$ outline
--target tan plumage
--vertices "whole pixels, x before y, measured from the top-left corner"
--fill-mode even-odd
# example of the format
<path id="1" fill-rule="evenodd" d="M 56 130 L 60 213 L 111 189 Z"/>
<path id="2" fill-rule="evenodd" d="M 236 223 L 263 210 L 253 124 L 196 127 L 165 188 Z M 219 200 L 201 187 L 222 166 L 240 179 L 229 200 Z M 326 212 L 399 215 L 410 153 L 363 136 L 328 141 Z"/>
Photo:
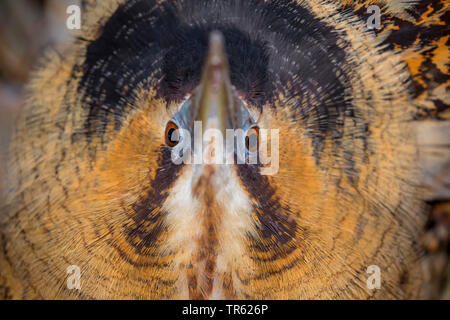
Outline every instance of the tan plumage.
<path id="1" fill-rule="evenodd" d="M 395 43 L 398 21 L 407 21 L 412 28 L 434 23 L 449 32 L 441 17 L 448 12 L 448 4 L 418 17 L 414 3 L 404 4 L 376 1 L 382 7 L 383 25 L 379 31 L 368 31 L 362 14 L 370 1 L 358 3 L 318 1 L 213 1 L 208 5 L 187 1 L 177 3 L 112 0 L 108 2 L 90 1 L 82 30 L 70 43 L 49 54 L 30 84 L 27 106 L 18 124 L 10 154 L 7 202 L 0 219 L 0 284 L 6 298 L 128 298 L 132 299 L 213 298 L 300 299 L 427 298 L 429 280 L 422 267 L 424 250 L 421 239 L 427 217 L 417 158 L 419 151 L 413 120 L 443 113 L 441 104 L 448 102 L 448 83 L 426 75 L 433 66 L 448 78 L 448 34 L 422 43 L 419 32 L 412 46 Z M 265 177 L 250 165 L 174 166 L 164 136 L 165 128 L 187 97 L 197 97 L 200 79 L 206 48 L 203 36 L 198 39 L 189 36 L 208 33 L 218 28 L 224 35 L 236 100 L 243 101 L 251 114 L 257 114 L 259 128 L 279 128 L 279 172 Z M 81 267 L 81 290 L 69 290 L 66 285 L 66 267 L 73 264 Z M 366 287 L 367 266 L 379 265 L 383 284 L 378 291 Z M 418 96 L 416 83 L 424 88 Z"/>

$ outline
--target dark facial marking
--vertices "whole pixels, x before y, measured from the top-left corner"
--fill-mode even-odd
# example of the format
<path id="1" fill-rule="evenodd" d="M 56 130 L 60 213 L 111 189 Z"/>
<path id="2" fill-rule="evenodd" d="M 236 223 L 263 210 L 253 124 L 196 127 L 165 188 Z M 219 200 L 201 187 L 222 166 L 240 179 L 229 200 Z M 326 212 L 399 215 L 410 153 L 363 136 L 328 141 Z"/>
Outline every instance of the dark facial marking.
<path id="1" fill-rule="evenodd" d="M 247 191 L 257 204 L 254 208 L 257 217 L 261 226 L 259 232 L 262 239 L 254 239 L 254 249 L 261 251 L 266 251 L 273 250 L 277 247 L 282 247 L 289 244 L 291 240 L 295 238 L 297 229 L 297 224 L 295 220 L 290 218 L 289 208 L 283 207 L 275 194 L 275 191 L 269 182 L 267 177 L 259 174 L 257 166 L 251 165 L 237 165 L 238 175 Z"/>
<path id="2" fill-rule="evenodd" d="M 142 250 L 154 247 L 156 244 L 159 236 L 163 230 L 162 224 L 165 214 L 160 208 L 161 208 L 168 195 L 168 192 L 177 178 L 181 165 L 175 165 L 171 159 L 171 150 L 165 146 L 161 146 L 161 151 L 158 163 L 158 168 L 155 176 L 151 182 L 151 186 L 146 196 L 138 203 L 133 206 L 133 217 L 134 223 L 132 227 L 126 227 L 127 233 L 127 238 L 130 244 L 133 245 L 138 253 L 142 253 Z"/>

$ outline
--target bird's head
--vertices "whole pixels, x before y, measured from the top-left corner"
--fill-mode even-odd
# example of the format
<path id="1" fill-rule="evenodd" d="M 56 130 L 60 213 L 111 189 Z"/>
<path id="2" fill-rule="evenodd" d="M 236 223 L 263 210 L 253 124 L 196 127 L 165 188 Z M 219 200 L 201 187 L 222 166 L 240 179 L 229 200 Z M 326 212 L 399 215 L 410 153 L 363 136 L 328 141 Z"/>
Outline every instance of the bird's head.
<path id="1" fill-rule="evenodd" d="M 13 168 L 28 181 L 17 181 L 18 196 L 10 203 L 25 202 L 30 213 L 21 226 L 30 237 L 17 248 L 25 248 L 30 242 L 38 260 L 17 249 L 18 270 L 23 265 L 37 266 L 27 276 L 41 292 L 63 292 L 87 297 L 214 298 L 242 298 L 349 297 L 369 295 L 365 290 L 365 270 L 370 264 L 390 268 L 398 243 L 410 247 L 409 232 L 396 232 L 413 227 L 406 204 L 414 203 L 414 164 L 411 160 L 415 149 L 406 123 L 410 116 L 405 70 L 397 55 L 381 50 L 378 42 L 355 15 L 341 13 L 330 1 L 174 1 L 114 0 L 111 7 L 100 0 L 88 15 L 82 33 L 59 55 L 55 53 L 34 79 L 27 117 L 19 133 Z M 83 291 L 69 293 L 58 275 L 64 275 L 67 264 L 81 267 Z M 385 274 L 386 283 L 397 283 L 401 269 Z M 44 272 L 49 258 L 54 272 Z M 11 234 L 21 236 L 10 223 Z M 330 290 L 327 281 L 337 276 Z"/>
<path id="2" fill-rule="evenodd" d="M 125 238 L 121 253 L 139 260 L 150 255 L 170 261 L 168 269 L 181 278 L 180 285 L 189 297 L 196 298 L 232 296 L 224 289 L 214 288 L 214 281 L 229 276 L 235 268 L 245 274 L 254 274 L 258 268 L 251 259 L 282 254 L 295 248 L 307 235 L 296 221 L 302 211 L 306 215 L 314 212 L 313 207 L 323 189 L 320 175 L 303 129 L 292 120 L 293 114 L 287 110 L 289 102 L 281 96 L 260 105 L 248 98 L 248 91 L 232 84 L 224 35 L 217 30 L 208 34 L 204 57 L 200 66 L 198 83 L 181 98 L 169 102 L 151 90 L 142 87 L 142 95 L 133 103 L 136 110 L 111 143 L 93 173 L 99 187 L 92 196 L 94 200 L 87 206 L 92 213 L 92 203 L 97 203 L 99 211 L 105 214 L 104 197 L 109 198 L 107 212 L 129 218 L 128 222 L 110 225 Z M 102 194 L 102 200 L 98 201 L 98 193 Z"/>

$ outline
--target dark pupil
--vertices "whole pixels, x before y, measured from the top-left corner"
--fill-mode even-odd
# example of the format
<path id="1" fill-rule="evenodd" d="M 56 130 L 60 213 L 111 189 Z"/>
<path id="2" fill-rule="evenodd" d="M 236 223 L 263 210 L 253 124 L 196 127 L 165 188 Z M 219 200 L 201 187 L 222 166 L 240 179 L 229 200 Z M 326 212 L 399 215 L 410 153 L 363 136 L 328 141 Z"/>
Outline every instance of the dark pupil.
<path id="1" fill-rule="evenodd" d="M 173 143 L 178 142 L 179 138 L 178 134 L 178 130 L 174 129 L 175 128 L 170 128 L 172 129 L 169 129 L 168 133 L 168 137 L 169 141 Z"/>
<path id="2" fill-rule="evenodd" d="M 251 134 L 251 135 L 247 137 L 247 145 L 248 149 L 252 150 L 256 147 L 257 143 L 257 135 L 255 134 Z"/>

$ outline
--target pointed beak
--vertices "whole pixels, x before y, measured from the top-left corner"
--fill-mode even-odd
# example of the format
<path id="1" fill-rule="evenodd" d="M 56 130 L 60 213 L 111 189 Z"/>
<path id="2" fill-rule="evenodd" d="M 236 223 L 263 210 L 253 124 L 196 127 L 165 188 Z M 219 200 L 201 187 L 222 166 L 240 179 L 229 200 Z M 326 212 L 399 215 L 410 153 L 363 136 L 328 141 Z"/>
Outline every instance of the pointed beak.
<path id="1" fill-rule="evenodd" d="M 229 73 L 229 68 L 225 49 L 224 38 L 220 32 L 215 31 L 210 34 L 208 51 L 206 61 L 204 65 L 200 84 L 196 94 L 195 105 L 197 112 L 196 120 L 202 121 L 203 129 L 213 128 L 221 131 L 225 135 L 226 128 L 232 128 L 231 117 L 233 113 L 235 104 Z"/>

